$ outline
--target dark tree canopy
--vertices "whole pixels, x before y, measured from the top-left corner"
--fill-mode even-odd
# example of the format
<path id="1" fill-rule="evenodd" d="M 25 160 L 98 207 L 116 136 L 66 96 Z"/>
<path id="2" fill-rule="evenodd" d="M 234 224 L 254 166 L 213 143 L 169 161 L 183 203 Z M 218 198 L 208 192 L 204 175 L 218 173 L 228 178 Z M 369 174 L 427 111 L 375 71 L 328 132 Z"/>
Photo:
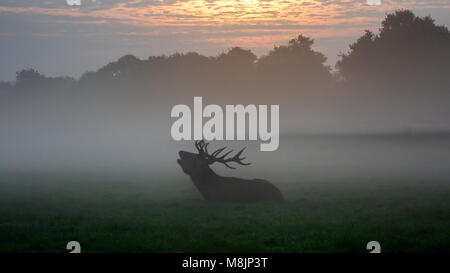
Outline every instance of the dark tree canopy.
<path id="1" fill-rule="evenodd" d="M 44 81 L 46 78 L 44 75 L 40 74 L 37 70 L 31 69 L 26 69 L 16 72 L 16 84 L 20 84 L 18 85 L 25 84 L 36 83 Z"/>
<path id="2" fill-rule="evenodd" d="M 450 71 L 450 32 L 446 27 L 437 25 L 431 17 L 418 17 L 408 10 L 398 10 L 393 13 L 388 14 L 382 22 L 378 35 L 368 31 L 354 43 L 350 45 L 350 49 L 348 53 L 342 55 L 336 66 L 343 77 L 349 80 L 365 80 L 369 79 L 384 80 L 391 82 L 398 80 L 405 81 L 412 81 L 416 78 L 428 78 L 439 79 L 446 78 Z"/>
<path id="3" fill-rule="evenodd" d="M 52 88 L 65 87 L 70 86 L 75 83 L 74 79 L 70 77 L 48 77 L 40 73 L 36 69 L 27 68 L 29 69 L 24 69 L 20 71 L 16 72 L 16 77 L 15 86 L 22 89 L 33 89 L 48 88 Z M 7 85 L 3 85 L 3 87 L 7 87 Z M 10 88 L 13 85 L 9 84 Z"/>
<path id="4" fill-rule="evenodd" d="M 302 34 L 284 45 L 276 46 L 266 55 L 259 58 L 250 50 L 234 46 L 224 53 L 211 57 L 205 56 L 195 52 L 178 53 L 168 56 L 151 56 L 147 59 L 140 59 L 132 55 L 126 55 L 96 71 L 86 73 L 77 81 L 70 78 L 47 77 L 32 69 L 27 69 L 17 72 L 16 82 L 9 84 L 1 83 L 0 88 L 4 90 L 27 86 L 48 88 L 50 86 L 73 85 L 81 85 L 84 90 L 121 90 L 126 93 L 130 90 L 139 88 L 145 92 L 160 90 L 165 93 L 170 92 L 183 92 L 189 89 L 193 92 L 197 90 L 213 90 L 218 93 L 228 90 L 236 90 L 241 93 L 253 89 L 253 91 L 270 90 L 284 91 L 291 94 L 328 88 L 333 81 L 329 66 L 326 65 L 326 57 L 321 53 L 313 49 L 314 40 Z M 414 85 L 419 81 L 429 86 L 433 83 L 439 83 L 443 89 L 448 88 L 450 69 L 450 32 L 446 27 L 437 25 L 431 17 L 418 17 L 408 10 L 398 10 L 385 16 L 378 34 L 367 31 L 350 46 L 348 53 L 342 54 L 336 65 L 340 76 L 348 82 L 384 82 L 386 86 Z M 269 94 L 273 91 L 263 91 Z"/>
<path id="5" fill-rule="evenodd" d="M 325 65 L 326 57 L 321 53 L 313 50 L 312 47 L 314 40 L 308 37 L 300 35 L 296 38 L 289 41 L 288 45 L 277 46 L 269 52 L 269 54 L 260 58 L 257 63 L 259 69 L 265 72 L 268 77 L 277 77 L 287 79 L 295 78 L 302 81 L 326 81 L 330 79 L 330 68 Z"/>
<path id="6" fill-rule="evenodd" d="M 223 53 L 219 55 L 216 59 L 217 63 L 230 68 L 247 68 L 251 66 L 256 62 L 257 58 L 257 56 L 249 50 L 246 50 L 239 47 L 232 47 L 227 53 Z"/>
<path id="7" fill-rule="evenodd" d="M 265 56 L 259 58 L 250 50 L 232 46 L 228 51 L 213 57 L 208 57 L 194 52 L 178 53 L 168 56 L 151 56 L 146 60 L 142 60 L 132 55 L 126 55 L 94 72 L 85 73 L 79 81 L 88 86 L 92 84 L 117 88 L 126 88 L 126 86 L 161 87 L 168 90 L 189 90 L 212 89 L 222 92 L 226 90 L 240 90 L 240 92 L 253 88 L 261 90 L 261 86 L 284 87 L 290 86 L 289 92 L 297 92 L 301 87 L 322 86 L 323 82 L 330 80 L 330 69 L 325 64 L 326 59 L 323 54 L 312 49 L 313 40 L 300 34 L 296 39 L 289 40 L 288 44 L 276 47 Z"/>

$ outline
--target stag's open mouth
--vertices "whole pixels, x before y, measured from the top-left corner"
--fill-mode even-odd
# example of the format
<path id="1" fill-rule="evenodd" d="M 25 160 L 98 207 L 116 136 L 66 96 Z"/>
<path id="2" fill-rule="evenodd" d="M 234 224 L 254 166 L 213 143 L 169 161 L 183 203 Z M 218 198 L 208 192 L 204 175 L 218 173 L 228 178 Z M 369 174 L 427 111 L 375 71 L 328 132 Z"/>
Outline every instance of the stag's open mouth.
<path id="1" fill-rule="evenodd" d="M 178 152 L 179 158 L 177 159 L 177 163 L 181 165 L 182 157 L 183 159 L 182 151 L 180 151 Z"/>

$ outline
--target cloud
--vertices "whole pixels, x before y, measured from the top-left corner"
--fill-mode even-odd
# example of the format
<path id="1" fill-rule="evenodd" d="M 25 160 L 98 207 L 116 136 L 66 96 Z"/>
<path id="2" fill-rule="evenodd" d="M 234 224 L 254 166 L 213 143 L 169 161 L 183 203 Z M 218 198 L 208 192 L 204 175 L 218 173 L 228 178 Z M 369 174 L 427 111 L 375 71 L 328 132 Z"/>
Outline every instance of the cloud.
<path id="1" fill-rule="evenodd" d="M 31 63 L 38 63 L 48 68 L 42 72 L 62 71 L 57 67 L 65 65 L 58 58 L 63 60 L 76 70 L 76 74 L 94 66 L 94 61 L 99 66 L 120 56 L 129 53 L 145 55 L 168 53 L 179 50 L 193 50 L 213 54 L 229 46 L 247 46 L 260 52 L 302 33 L 318 39 L 338 39 L 341 46 L 344 37 L 350 41 L 362 33 L 364 29 L 376 30 L 385 14 L 399 8 L 409 8 L 421 15 L 436 14 L 443 20 L 437 23 L 449 25 L 450 2 L 439 0 L 417 0 L 405 1 L 383 0 L 381 6 L 368 6 L 364 0 L 256 0 L 252 1 L 232 0 L 82 0 L 81 7 L 69 7 L 64 0 L 1 0 L 0 5 L 0 37 L 5 50 L 0 51 L 0 59 L 9 59 L 11 67 L 2 66 L 0 70 L 0 79 L 10 78 L 14 71 L 5 72 Z M 65 50 L 57 50 L 66 47 L 84 56 L 65 56 Z M 338 50 L 329 48 L 334 45 L 331 41 L 329 46 L 320 46 L 330 54 L 335 54 Z M 22 52 L 36 52 L 30 57 Z M 83 64 L 80 60 L 88 60 L 88 64 Z M 92 56 L 102 56 L 92 61 Z M 53 59 L 52 54 L 61 54 Z"/>
<path id="2" fill-rule="evenodd" d="M 386 11 L 390 11 L 404 6 L 404 1 L 393 1 L 385 0 L 381 6 L 368 6 L 365 1 L 315 0 L 304 1 L 288 0 L 253 1 L 231 0 L 130 0 L 126 1 L 112 0 L 83 0 L 81 7 L 70 7 L 65 4 L 65 0 L 42 0 L 30 2 L 25 0 L 6 0 L 0 4 L 0 13 L 25 13 L 42 14 L 49 17 L 58 17 L 58 23 L 62 16 L 68 18 L 72 17 L 87 18 L 96 18 L 90 21 L 106 20 L 115 23 L 131 24 L 137 26 L 155 26 L 180 25 L 188 27 L 198 25 L 212 25 L 259 24 L 268 26 L 285 22 L 302 25 L 319 23 L 329 25 L 338 24 L 344 21 L 353 21 L 356 17 L 360 21 L 383 17 Z M 422 8 L 450 9 L 450 4 L 443 1 L 423 1 L 412 1 L 408 8 L 418 6 Z"/>

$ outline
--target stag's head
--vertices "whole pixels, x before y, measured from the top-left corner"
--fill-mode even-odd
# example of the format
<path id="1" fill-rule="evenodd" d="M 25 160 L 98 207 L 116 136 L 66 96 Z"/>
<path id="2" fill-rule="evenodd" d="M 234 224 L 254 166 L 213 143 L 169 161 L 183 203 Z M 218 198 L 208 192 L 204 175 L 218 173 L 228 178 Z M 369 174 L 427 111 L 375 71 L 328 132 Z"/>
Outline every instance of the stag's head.
<path id="1" fill-rule="evenodd" d="M 228 167 L 228 168 L 235 169 L 234 167 L 229 165 L 234 162 L 241 165 L 250 165 L 250 163 L 245 163 L 241 161 L 246 158 L 241 156 L 245 148 L 241 149 L 237 154 L 232 157 L 227 157 L 232 151 L 225 152 L 223 155 L 219 155 L 227 148 L 225 147 L 221 148 L 211 153 L 208 152 L 208 145 L 210 144 L 202 140 L 195 142 L 195 146 L 198 152 L 199 153 L 193 153 L 184 151 L 180 151 L 179 154 L 180 158 L 177 161 L 185 173 L 189 175 L 201 174 L 203 172 L 208 168 L 208 166 L 216 162 L 221 163 Z"/>

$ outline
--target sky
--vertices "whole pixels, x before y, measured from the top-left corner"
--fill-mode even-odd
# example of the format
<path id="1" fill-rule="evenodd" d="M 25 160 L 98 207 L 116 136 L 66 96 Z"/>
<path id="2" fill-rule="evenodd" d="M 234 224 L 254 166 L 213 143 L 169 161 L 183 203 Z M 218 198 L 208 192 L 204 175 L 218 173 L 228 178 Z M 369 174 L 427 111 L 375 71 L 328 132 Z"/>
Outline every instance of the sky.
<path id="1" fill-rule="evenodd" d="M 65 0 L 0 0 L 0 81 L 10 81 L 15 79 L 15 72 L 25 68 L 33 68 L 48 76 L 71 76 L 77 78 L 87 71 L 96 70 L 126 54 L 132 54 L 145 60 L 149 56 L 194 51 L 207 55 L 218 55 L 234 45 L 250 49 L 259 56 L 265 54 L 274 46 L 284 44 L 301 33 L 315 39 L 314 48 L 324 53 L 328 58 L 328 62 L 332 67 L 338 58 L 338 54 L 347 51 L 349 45 L 367 29 L 377 31 L 385 14 L 401 8 L 410 9 L 419 16 L 431 15 L 438 24 L 450 27 L 450 0 L 381 0 L 381 5 L 368 5 L 366 0 L 182 0 L 81 0 L 81 6 L 69 6 Z"/>

